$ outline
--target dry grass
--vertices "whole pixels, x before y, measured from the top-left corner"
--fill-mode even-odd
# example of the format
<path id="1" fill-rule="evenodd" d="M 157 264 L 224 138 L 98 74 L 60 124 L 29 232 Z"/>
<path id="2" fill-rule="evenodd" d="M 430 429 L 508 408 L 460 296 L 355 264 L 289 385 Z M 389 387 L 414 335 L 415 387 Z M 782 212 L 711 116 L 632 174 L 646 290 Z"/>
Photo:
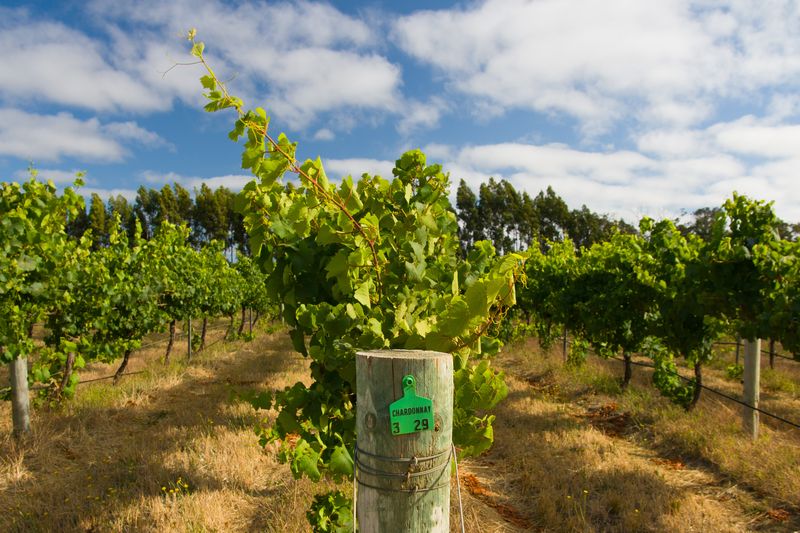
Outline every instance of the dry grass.
<path id="1" fill-rule="evenodd" d="M 511 347 L 497 363 L 509 372 L 510 396 L 498 413 L 497 445 L 485 458 L 495 472 L 502 468 L 504 483 L 517 485 L 504 493 L 520 498 L 519 507 L 530 509 L 530 518 L 544 530 L 577 531 L 742 531 L 760 530 L 795 531 L 800 525 L 800 441 L 795 433 L 770 422 L 763 423 L 762 437 L 753 444 L 740 433 L 739 410 L 706 393 L 695 413 L 687 413 L 659 397 L 649 382 L 650 372 L 636 368 L 634 384 L 627 392 L 620 391 L 621 364 L 592 358 L 583 369 L 563 368 L 559 354 L 543 353 L 533 341 Z M 765 408 L 798 418 L 795 396 L 774 392 L 766 394 Z M 706 383 L 732 395 L 739 395 L 741 384 L 725 379 L 720 372 L 707 372 Z"/>
<path id="2" fill-rule="evenodd" d="M 0 508 L 10 510 L 0 514 L 0 531 L 303 531 L 307 528 L 304 514 L 313 494 L 326 488 L 303 481 L 294 481 L 272 453 L 262 450 L 252 429 L 258 418 L 253 408 L 236 400 L 236 393 L 249 388 L 278 389 L 304 378 L 306 367 L 301 359 L 291 356 L 290 346 L 280 335 L 262 336 L 252 343 L 215 344 L 188 366 L 180 362 L 165 369 L 158 361 L 162 347 L 136 353 L 131 371 L 144 370 L 142 374 L 125 378 L 117 388 L 103 381 L 80 388 L 77 398 L 60 411 L 36 411 L 33 418 L 33 435 L 18 447 L 10 437 L 8 405 L 1 407 Z M 97 364 L 86 376 L 113 374 L 113 366 Z"/>
<path id="3" fill-rule="evenodd" d="M 542 353 L 533 342 L 513 346 L 495 363 L 507 371 L 510 395 L 497 411 L 494 449 L 481 457 L 466 460 L 460 465 L 466 529 L 471 532 L 563 531 L 631 532 L 638 531 L 794 531 L 797 527 L 800 484 L 798 439 L 769 424 L 759 442 L 751 444 L 738 432 L 737 410 L 706 396 L 696 413 L 686 415 L 656 395 L 645 372 L 637 369 L 633 388 L 622 394 L 617 384 L 620 366 L 592 359 L 584 370 L 564 369 L 559 357 Z M 126 378 L 118 387 L 102 381 L 82 386 L 76 399 L 59 410 L 36 410 L 33 435 L 19 446 L 11 438 L 9 405 L 0 406 L 0 510 L 0 531 L 308 531 L 305 513 L 314 494 L 328 490 L 330 485 L 293 480 L 287 467 L 278 463 L 274 448 L 260 449 L 252 429 L 260 415 L 236 396 L 249 389 L 276 390 L 307 379 L 307 363 L 292 351 L 285 334 L 261 335 L 252 343 L 216 343 L 187 366 L 180 354 L 168 369 L 159 362 L 162 346 L 136 353 L 129 370 L 142 372 Z M 765 395 L 765 405 L 797 414 L 792 375 L 783 375 Z M 719 371 L 707 377 L 710 385 L 735 393 L 739 385 Z M 87 378 L 110 375 L 115 368 L 99 364 L 83 375 Z M 454 482 L 450 524 L 457 530 L 458 511 Z"/>

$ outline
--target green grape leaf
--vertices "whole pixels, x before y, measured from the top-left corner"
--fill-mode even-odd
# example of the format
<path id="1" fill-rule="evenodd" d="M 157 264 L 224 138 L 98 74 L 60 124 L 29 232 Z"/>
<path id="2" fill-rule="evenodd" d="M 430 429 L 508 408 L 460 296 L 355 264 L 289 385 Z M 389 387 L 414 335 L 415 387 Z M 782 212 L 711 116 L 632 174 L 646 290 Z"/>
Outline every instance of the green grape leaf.
<path id="1" fill-rule="evenodd" d="M 344 445 L 339 445 L 334 447 L 330 460 L 329 467 L 332 472 L 341 476 L 352 476 L 354 463 L 350 453 Z"/>
<path id="2" fill-rule="evenodd" d="M 313 481 L 319 481 L 322 476 L 318 466 L 320 458 L 320 453 L 312 448 L 312 447 L 306 440 L 298 440 L 292 453 L 292 459 L 290 466 L 292 472 L 295 478 L 299 479 L 304 474 Z"/>

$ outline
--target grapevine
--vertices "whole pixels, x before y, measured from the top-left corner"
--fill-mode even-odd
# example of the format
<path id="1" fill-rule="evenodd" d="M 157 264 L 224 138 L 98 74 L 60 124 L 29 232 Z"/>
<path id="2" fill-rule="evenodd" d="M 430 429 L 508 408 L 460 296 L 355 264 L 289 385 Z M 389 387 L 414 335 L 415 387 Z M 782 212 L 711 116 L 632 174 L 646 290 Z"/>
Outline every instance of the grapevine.
<path id="1" fill-rule="evenodd" d="M 296 146 L 283 133 L 276 139 L 268 133 L 269 119 L 262 108 L 246 112 L 242 100 L 232 96 L 203 59 L 204 47 L 191 31 L 192 52 L 209 72 L 200 79 L 209 99 L 208 112 L 232 107 L 238 116 L 230 139 L 245 137 L 242 165 L 257 178 L 246 186 L 238 199 L 254 255 L 266 277 L 266 288 L 283 310 L 295 349 L 311 361 L 311 386 L 298 383 L 276 394 L 273 405 L 279 412 L 276 422 L 260 430 L 262 444 L 281 442 L 281 456 L 295 476 L 342 478 L 352 476 L 352 454 L 355 438 L 355 351 L 361 349 L 396 348 L 439 350 L 455 355 L 455 382 L 454 441 L 465 454 L 479 453 L 491 446 L 493 416 L 487 413 L 507 392 L 501 376 L 485 360 L 476 365 L 469 358 L 484 359 L 499 349 L 499 342 L 487 336 L 487 329 L 515 299 L 515 282 L 521 278 L 524 256 L 514 253 L 498 259 L 491 244 L 484 243 L 465 259 L 460 261 L 456 219 L 446 194 L 451 182 L 439 165 L 429 165 L 420 150 L 408 151 L 397 160 L 391 180 L 365 174 L 356 182 L 346 176 L 337 187 L 328 180 L 320 159 L 295 162 Z M 299 174 L 300 185 L 285 185 L 279 180 L 286 171 Z"/>

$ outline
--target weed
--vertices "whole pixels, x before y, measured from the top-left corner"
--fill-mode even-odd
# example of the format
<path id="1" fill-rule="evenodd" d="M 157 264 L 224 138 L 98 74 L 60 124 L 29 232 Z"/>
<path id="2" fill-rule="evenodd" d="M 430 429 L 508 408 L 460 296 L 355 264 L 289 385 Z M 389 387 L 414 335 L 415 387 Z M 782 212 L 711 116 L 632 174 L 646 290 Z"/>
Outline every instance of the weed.
<path id="1" fill-rule="evenodd" d="M 177 497 L 187 495 L 192 492 L 188 483 L 180 476 L 174 481 L 169 481 L 161 486 L 161 492 L 166 497 Z"/>

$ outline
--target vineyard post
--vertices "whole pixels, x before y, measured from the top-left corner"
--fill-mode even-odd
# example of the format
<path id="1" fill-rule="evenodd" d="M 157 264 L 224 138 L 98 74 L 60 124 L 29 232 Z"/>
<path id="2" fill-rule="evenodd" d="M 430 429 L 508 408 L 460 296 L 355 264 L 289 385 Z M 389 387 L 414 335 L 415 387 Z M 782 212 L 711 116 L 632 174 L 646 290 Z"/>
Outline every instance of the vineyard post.
<path id="1" fill-rule="evenodd" d="M 563 329 L 563 340 L 562 349 L 563 361 L 566 363 L 568 359 L 568 332 L 566 324 Z"/>
<path id="2" fill-rule="evenodd" d="M 187 320 L 187 336 L 188 340 L 187 345 L 187 359 L 191 359 L 192 353 L 192 322 L 190 316 Z"/>
<path id="3" fill-rule="evenodd" d="M 452 452 L 453 357 L 446 353 L 416 350 L 379 350 L 358 352 L 356 362 L 357 390 L 357 441 L 355 454 L 357 494 L 356 508 L 358 531 L 369 533 L 393 532 L 449 532 L 450 484 Z"/>
<path id="4" fill-rule="evenodd" d="M 17 357 L 12 360 L 9 364 L 10 374 L 10 383 L 12 391 L 12 410 L 13 430 L 14 436 L 18 439 L 30 431 L 29 394 L 27 374 L 27 358 Z"/>
<path id="5" fill-rule="evenodd" d="M 775 341 L 774 339 L 770 339 L 769 346 L 769 364 L 771 369 L 774 369 L 775 353 Z"/>
<path id="6" fill-rule="evenodd" d="M 739 364 L 740 356 L 740 349 L 742 342 L 742 338 L 738 335 L 737 334 L 736 341 L 735 360 L 735 364 L 737 365 Z"/>
<path id="7" fill-rule="evenodd" d="M 760 339 L 751 340 L 746 339 L 744 343 L 744 393 L 743 402 L 757 409 L 759 404 L 760 358 L 761 354 L 760 347 Z M 743 426 L 745 430 L 754 440 L 758 437 L 759 421 L 759 412 L 749 407 L 743 407 Z"/>

